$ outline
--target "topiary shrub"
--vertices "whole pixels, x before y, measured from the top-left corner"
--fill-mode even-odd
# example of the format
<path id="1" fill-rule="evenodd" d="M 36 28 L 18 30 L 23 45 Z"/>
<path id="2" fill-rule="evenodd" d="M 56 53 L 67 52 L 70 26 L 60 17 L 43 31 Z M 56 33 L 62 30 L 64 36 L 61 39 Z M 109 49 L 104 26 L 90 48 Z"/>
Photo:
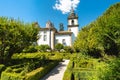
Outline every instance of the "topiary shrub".
<path id="1" fill-rule="evenodd" d="M 60 52 L 60 50 L 64 49 L 64 48 L 63 44 L 59 43 L 55 45 L 55 49 Z"/>
<path id="2" fill-rule="evenodd" d="M 64 49 L 67 53 L 71 53 L 71 55 L 74 51 L 73 48 L 69 46 L 65 46 Z"/>
<path id="3" fill-rule="evenodd" d="M 1 76 L 1 80 L 25 80 L 24 77 L 25 76 L 20 76 L 19 74 L 4 72 L 6 71 L 2 72 Z"/>
<path id="4" fill-rule="evenodd" d="M 34 45 L 30 46 L 22 50 L 24 51 L 21 52 L 26 53 L 32 53 L 37 52 L 36 46 L 32 46 Z"/>
<path id="5" fill-rule="evenodd" d="M 44 76 L 46 74 L 57 65 L 58 65 L 59 61 L 58 60 L 54 60 L 48 63 L 46 64 L 48 65 L 43 65 L 43 66 L 33 70 L 28 71 L 30 70 L 28 69 L 32 69 L 30 68 L 34 66 L 32 65 L 31 64 L 22 68 L 19 68 L 16 64 L 16 68 L 15 66 L 9 67 L 4 71 L 2 72 L 1 76 L 1 80 L 38 80 Z"/>
<path id="6" fill-rule="evenodd" d="M 41 46 L 37 46 L 37 50 L 41 52 L 47 52 L 47 50 L 51 50 L 50 46 L 46 45 L 39 45 Z"/>
<path id="7" fill-rule="evenodd" d="M 64 74 L 63 80 L 71 80 L 72 71 L 71 71 L 67 69 Z"/>
<path id="8" fill-rule="evenodd" d="M 58 65 L 59 61 L 53 61 L 51 62 L 47 65 L 43 67 L 38 68 L 35 70 L 34 70 L 31 72 L 27 74 L 26 73 L 26 77 L 25 80 L 40 80 L 40 78 L 41 78 L 46 74 L 57 65 Z"/>
<path id="9" fill-rule="evenodd" d="M 64 80 L 73 80 L 71 78 L 73 77 L 72 74 L 73 62 L 74 61 L 70 61 L 64 74 L 63 79 Z"/>

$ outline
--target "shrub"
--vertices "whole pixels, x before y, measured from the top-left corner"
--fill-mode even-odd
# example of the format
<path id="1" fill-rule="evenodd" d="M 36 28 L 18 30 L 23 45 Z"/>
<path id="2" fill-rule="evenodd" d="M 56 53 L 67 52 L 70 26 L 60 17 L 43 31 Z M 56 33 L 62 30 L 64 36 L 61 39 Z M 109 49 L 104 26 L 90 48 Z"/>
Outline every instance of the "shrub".
<path id="1" fill-rule="evenodd" d="M 105 80 L 120 80 L 120 75 L 119 77 L 120 73 L 120 66 L 119 68 L 120 64 L 120 59 L 119 58 L 115 58 L 117 59 L 113 59 L 112 62 L 111 60 L 107 67 L 106 69 L 106 65 L 103 71 L 102 69 L 102 73 L 100 75 L 100 79 Z M 105 76 L 102 76 L 103 75 Z"/>
<path id="2" fill-rule="evenodd" d="M 73 64 L 72 63 L 74 62 L 70 61 L 64 74 L 63 79 L 64 80 L 71 80 L 72 76 L 73 78 L 72 74 L 72 70 Z"/>
<path id="3" fill-rule="evenodd" d="M 17 68 L 14 67 L 16 66 L 9 67 L 3 72 L 2 72 L 1 76 L 1 80 L 39 80 L 41 78 L 53 68 L 57 65 L 58 65 L 59 60 L 58 62 L 58 60 L 53 60 L 55 61 L 52 61 L 46 65 L 38 68 L 30 72 L 28 71 L 29 67 L 30 66 L 27 66 L 23 68 L 18 68 L 18 67 L 16 64 Z"/>
<path id="4" fill-rule="evenodd" d="M 71 80 L 72 75 L 71 77 L 72 74 L 72 71 L 68 70 L 66 70 L 64 74 L 63 80 Z"/>
<path id="5" fill-rule="evenodd" d="M 39 69 L 34 70 L 26 75 L 27 77 L 26 76 L 25 80 L 38 80 L 44 76 L 46 74 L 53 68 L 57 65 L 58 65 L 58 61 L 54 61 L 52 62 L 47 65 L 43 67 L 37 68 Z"/>
<path id="6" fill-rule="evenodd" d="M 0 65 L 0 74 L 1 76 L 1 72 L 5 70 L 5 65 L 1 64 Z"/>
<path id="7" fill-rule="evenodd" d="M 19 74 L 12 73 L 4 72 L 6 71 L 2 72 L 1 76 L 1 80 L 24 80 L 24 76 L 20 76 Z"/>
<path id="8" fill-rule="evenodd" d="M 50 46 L 46 45 L 39 45 L 41 46 L 37 46 L 38 51 L 42 52 L 46 52 L 47 50 L 51 50 Z"/>
<path id="9" fill-rule="evenodd" d="M 40 57 L 44 55 L 45 54 L 37 53 L 32 53 L 34 54 L 28 53 L 19 53 L 21 54 L 17 53 L 13 55 L 12 58 L 13 59 L 18 59 L 31 58 L 42 58 Z"/>
<path id="10" fill-rule="evenodd" d="M 30 53 L 37 52 L 36 46 L 29 46 L 29 47 L 24 49 L 22 52 L 25 53 Z"/>
<path id="11" fill-rule="evenodd" d="M 59 43 L 55 45 L 55 49 L 60 52 L 61 49 L 65 49 L 64 48 L 63 44 Z"/>
<path id="12" fill-rule="evenodd" d="M 67 53 L 71 53 L 71 55 L 74 51 L 73 48 L 69 46 L 65 46 L 64 49 Z"/>

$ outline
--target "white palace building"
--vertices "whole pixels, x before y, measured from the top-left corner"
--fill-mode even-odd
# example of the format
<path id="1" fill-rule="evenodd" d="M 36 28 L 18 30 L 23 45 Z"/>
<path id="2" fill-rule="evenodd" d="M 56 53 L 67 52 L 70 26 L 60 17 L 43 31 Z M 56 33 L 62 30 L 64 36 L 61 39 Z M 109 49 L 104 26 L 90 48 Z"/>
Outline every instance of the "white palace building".
<path id="1" fill-rule="evenodd" d="M 44 28 L 40 28 L 40 30 L 38 36 L 40 37 L 37 42 L 39 46 L 40 45 L 49 45 L 53 50 L 55 46 L 55 44 L 60 43 L 64 45 L 65 46 L 72 46 L 73 43 L 78 34 L 79 29 L 78 18 L 78 17 L 75 13 L 73 9 L 72 9 L 69 15 L 68 16 L 68 22 L 67 31 L 62 30 L 58 31 L 57 30 L 54 26 L 53 23 L 52 24 L 49 20 L 46 24 L 46 27 Z M 61 26 L 62 27 L 63 27 L 62 23 Z"/>

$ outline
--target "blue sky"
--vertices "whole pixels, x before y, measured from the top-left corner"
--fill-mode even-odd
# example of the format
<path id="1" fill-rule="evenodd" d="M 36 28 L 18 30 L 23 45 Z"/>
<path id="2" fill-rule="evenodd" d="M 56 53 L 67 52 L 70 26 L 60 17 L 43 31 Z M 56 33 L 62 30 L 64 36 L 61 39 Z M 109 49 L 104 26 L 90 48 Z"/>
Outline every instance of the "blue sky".
<path id="1" fill-rule="evenodd" d="M 93 21 L 98 17 L 103 14 L 104 11 L 111 5 L 117 2 L 120 2 L 120 0 L 64 0 L 64 2 L 63 3 L 58 0 L 0 0 L 0 16 L 4 16 L 11 17 L 16 19 L 20 18 L 19 19 L 25 22 L 35 22 L 37 21 L 41 27 L 45 27 L 46 22 L 49 20 L 54 23 L 55 26 L 58 30 L 59 26 L 59 23 L 63 23 L 66 30 L 67 24 L 67 17 L 69 13 L 69 9 L 71 8 L 71 5 L 68 4 L 68 1 L 74 1 L 72 5 L 73 5 L 76 13 L 78 14 L 79 18 L 79 22 L 80 28 L 88 24 Z M 60 6 L 55 6 L 55 5 L 59 5 Z"/>

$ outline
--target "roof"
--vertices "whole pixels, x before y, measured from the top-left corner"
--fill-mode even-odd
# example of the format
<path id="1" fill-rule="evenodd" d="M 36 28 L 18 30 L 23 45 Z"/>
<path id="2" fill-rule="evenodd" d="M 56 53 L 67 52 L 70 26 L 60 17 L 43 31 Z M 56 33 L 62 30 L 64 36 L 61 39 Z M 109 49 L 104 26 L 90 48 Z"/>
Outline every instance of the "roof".
<path id="1" fill-rule="evenodd" d="M 40 31 L 45 31 L 47 30 L 58 31 L 54 28 L 40 28 Z"/>
<path id="2" fill-rule="evenodd" d="M 78 15 L 76 14 L 75 13 L 73 8 L 72 7 L 70 14 L 69 13 L 68 19 L 78 19 Z"/>
<path id="3" fill-rule="evenodd" d="M 66 31 L 60 31 L 54 34 L 58 35 L 70 35 L 74 32 Z"/>

